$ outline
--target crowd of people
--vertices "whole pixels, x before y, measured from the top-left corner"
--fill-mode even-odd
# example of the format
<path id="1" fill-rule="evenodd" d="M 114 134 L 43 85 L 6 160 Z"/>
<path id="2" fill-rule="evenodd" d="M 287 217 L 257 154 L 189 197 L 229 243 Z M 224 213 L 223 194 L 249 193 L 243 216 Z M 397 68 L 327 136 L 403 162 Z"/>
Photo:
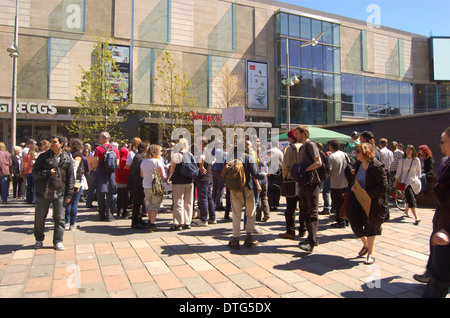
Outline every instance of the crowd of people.
<path id="1" fill-rule="evenodd" d="M 364 264 L 373 264 L 375 260 L 375 238 L 382 234 L 382 225 L 390 218 L 388 201 L 390 191 L 394 188 L 403 190 L 408 204 L 403 217 L 408 217 L 411 210 L 416 227 L 420 224 L 416 198 L 420 191 L 436 191 L 438 204 L 430 246 L 430 258 L 426 273 L 420 276 L 421 281 L 428 283 L 427 296 L 441 295 L 449 285 L 449 234 L 450 230 L 449 183 L 450 127 L 442 134 L 441 149 L 445 157 L 436 168 L 428 145 L 407 145 L 381 138 L 376 145 L 374 133 L 367 131 L 352 134 L 352 142 L 345 145 L 334 139 L 324 145 L 314 142 L 307 126 L 301 125 L 287 133 L 289 144 L 282 152 L 277 148 L 264 149 L 257 138 L 255 146 L 247 137 L 244 153 L 239 153 L 237 141 L 228 149 L 222 149 L 221 144 L 209 153 L 204 150 L 209 141 L 203 138 L 199 144 L 200 152 L 194 150 L 187 140 L 183 138 L 165 148 L 136 137 L 128 144 L 119 145 L 111 141 L 108 131 L 100 133 L 98 143 L 89 145 L 76 138 L 68 140 L 63 135 L 55 135 L 37 145 L 36 141 L 31 139 L 24 144 L 15 148 L 11 155 L 0 141 L 0 179 L 2 202 L 7 204 L 11 180 L 13 200 L 22 200 L 35 205 L 34 233 L 36 240 L 35 248 L 43 247 L 45 219 L 52 204 L 54 224 L 53 243 L 56 250 L 63 250 L 63 230 L 75 230 L 79 201 L 85 201 L 88 208 L 98 208 L 99 221 L 111 221 L 117 218 L 131 219 L 131 229 L 157 231 L 157 217 L 164 195 L 170 195 L 172 199 L 173 222 L 170 231 L 190 230 L 191 226 L 204 227 L 217 223 L 217 211 L 225 211 L 224 220 L 232 220 L 232 238 L 229 243 L 229 248 L 240 249 L 241 213 L 245 210 L 244 223 L 245 234 L 244 248 L 258 245 L 252 234 L 260 232 L 255 221 L 268 222 L 271 211 L 278 211 L 281 195 L 286 198 L 285 218 L 286 232 L 278 234 L 280 238 L 294 240 L 298 231 L 299 238 L 306 237 L 299 244 L 299 248 L 310 254 L 318 244 L 319 215 L 331 215 L 337 221 L 329 226 L 336 228 L 350 227 L 356 237 L 361 238 L 362 246 L 358 256 L 365 257 Z M 232 190 L 226 183 L 222 173 L 230 152 L 242 163 L 244 185 L 240 191 Z M 362 206 L 355 194 L 364 191 L 371 200 L 370 208 Z M 436 173 L 437 189 L 429 189 L 426 178 Z M 193 162 L 198 171 L 191 175 L 185 162 Z M 322 192 L 324 209 L 319 213 L 319 197 Z M 193 220 L 195 210 L 198 210 L 198 220 Z M 299 211 L 297 228 L 295 214 Z"/>

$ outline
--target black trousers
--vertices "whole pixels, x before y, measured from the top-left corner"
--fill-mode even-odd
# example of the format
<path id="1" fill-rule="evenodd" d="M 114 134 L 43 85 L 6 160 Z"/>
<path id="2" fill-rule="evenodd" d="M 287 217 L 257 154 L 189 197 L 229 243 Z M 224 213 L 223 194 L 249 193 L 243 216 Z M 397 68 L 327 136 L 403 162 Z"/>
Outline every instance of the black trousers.
<path id="1" fill-rule="evenodd" d="M 299 202 L 299 197 L 297 196 L 295 197 L 286 197 L 286 207 L 285 214 L 286 228 L 286 232 L 289 234 L 294 234 L 295 236 L 295 211 Z M 299 231 L 304 231 L 306 228 L 305 223 L 302 217 L 301 213 L 299 213 Z"/>
<path id="2" fill-rule="evenodd" d="M 145 196 L 144 191 L 142 186 L 136 186 L 136 184 L 133 188 L 133 199 L 132 220 L 132 226 L 138 224 L 142 219 L 141 207 L 144 205 L 144 200 Z"/>
<path id="3" fill-rule="evenodd" d="M 319 220 L 318 213 L 319 200 L 320 190 L 320 183 L 309 185 L 305 185 L 301 187 L 299 192 L 300 200 L 300 210 L 301 216 L 305 223 L 308 232 L 308 236 L 307 240 L 311 245 L 315 245 L 317 242 L 317 236 Z"/>

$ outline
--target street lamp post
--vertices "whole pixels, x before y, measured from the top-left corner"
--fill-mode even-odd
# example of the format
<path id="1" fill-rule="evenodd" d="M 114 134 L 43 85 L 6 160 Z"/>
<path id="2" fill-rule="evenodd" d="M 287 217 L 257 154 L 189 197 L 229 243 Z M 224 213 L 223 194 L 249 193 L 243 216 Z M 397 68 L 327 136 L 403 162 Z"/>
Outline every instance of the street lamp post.
<path id="1" fill-rule="evenodd" d="M 12 87 L 11 110 L 12 113 L 11 118 L 11 146 L 10 144 L 11 153 L 14 153 L 14 148 L 16 144 L 16 126 L 17 116 L 16 112 L 17 86 L 17 58 L 19 57 L 18 42 L 18 16 L 19 0 L 16 0 L 15 22 L 14 29 L 14 43 L 6 50 L 10 53 L 9 55 L 13 60 Z"/>

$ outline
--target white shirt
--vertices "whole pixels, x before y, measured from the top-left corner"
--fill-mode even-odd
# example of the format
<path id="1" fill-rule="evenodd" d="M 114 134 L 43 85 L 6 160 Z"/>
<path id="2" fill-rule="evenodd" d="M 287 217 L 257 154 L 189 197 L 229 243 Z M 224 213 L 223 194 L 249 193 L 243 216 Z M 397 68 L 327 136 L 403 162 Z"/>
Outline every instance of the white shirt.
<path id="1" fill-rule="evenodd" d="M 144 190 L 145 189 L 150 189 L 152 188 L 152 184 L 153 176 L 155 170 L 156 162 L 158 162 L 158 167 L 164 167 L 164 163 L 160 160 L 152 158 L 153 159 L 145 159 L 141 162 L 140 169 L 142 170 L 143 176 L 143 181 L 142 181 Z M 160 177 L 165 178 L 164 174 Z"/>
<path id="2" fill-rule="evenodd" d="M 402 158 L 399 163 L 397 169 L 396 176 L 394 177 L 398 178 L 400 183 L 404 183 L 411 186 L 415 194 L 418 194 L 421 190 L 421 167 L 419 158 L 415 158 L 414 160 L 406 158 Z"/>
<path id="3" fill-rule="evenodd" d="M 394 161 L 394 157 L 393 152 L 386 147 L 380 149 L 380 151 L 384 157 L 383 162 L 384 160 L 385 170 L 390 170 L 390 167 L 393 161 Z"/>

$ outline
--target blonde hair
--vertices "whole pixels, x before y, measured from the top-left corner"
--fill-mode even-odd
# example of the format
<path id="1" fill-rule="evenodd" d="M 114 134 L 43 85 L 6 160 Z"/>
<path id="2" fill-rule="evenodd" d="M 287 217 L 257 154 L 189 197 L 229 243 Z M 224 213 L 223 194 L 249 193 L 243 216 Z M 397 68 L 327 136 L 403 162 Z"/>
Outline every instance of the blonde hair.
<path id="1" fill-rule="evenodd" d="M 7 151 L 5 144 L 2 142 L 0 142 L 0 151 Z"/>
<path id="2" fill-rule="evenodd" d="M 161 146 L 155 144 L 151 144 L 147 152 L 146 157 L 149 158 L 160 159 Z"/>
<path id="3" fill-rule="evenodd" d="M 188 151 L 189 149 L 189 143 L 187 139 L 185 138 L 180 138 L 179 141 L 176 146 L 178 147 L 178 151 L 181 152 L 182 150 L 184 151 Z"/>

